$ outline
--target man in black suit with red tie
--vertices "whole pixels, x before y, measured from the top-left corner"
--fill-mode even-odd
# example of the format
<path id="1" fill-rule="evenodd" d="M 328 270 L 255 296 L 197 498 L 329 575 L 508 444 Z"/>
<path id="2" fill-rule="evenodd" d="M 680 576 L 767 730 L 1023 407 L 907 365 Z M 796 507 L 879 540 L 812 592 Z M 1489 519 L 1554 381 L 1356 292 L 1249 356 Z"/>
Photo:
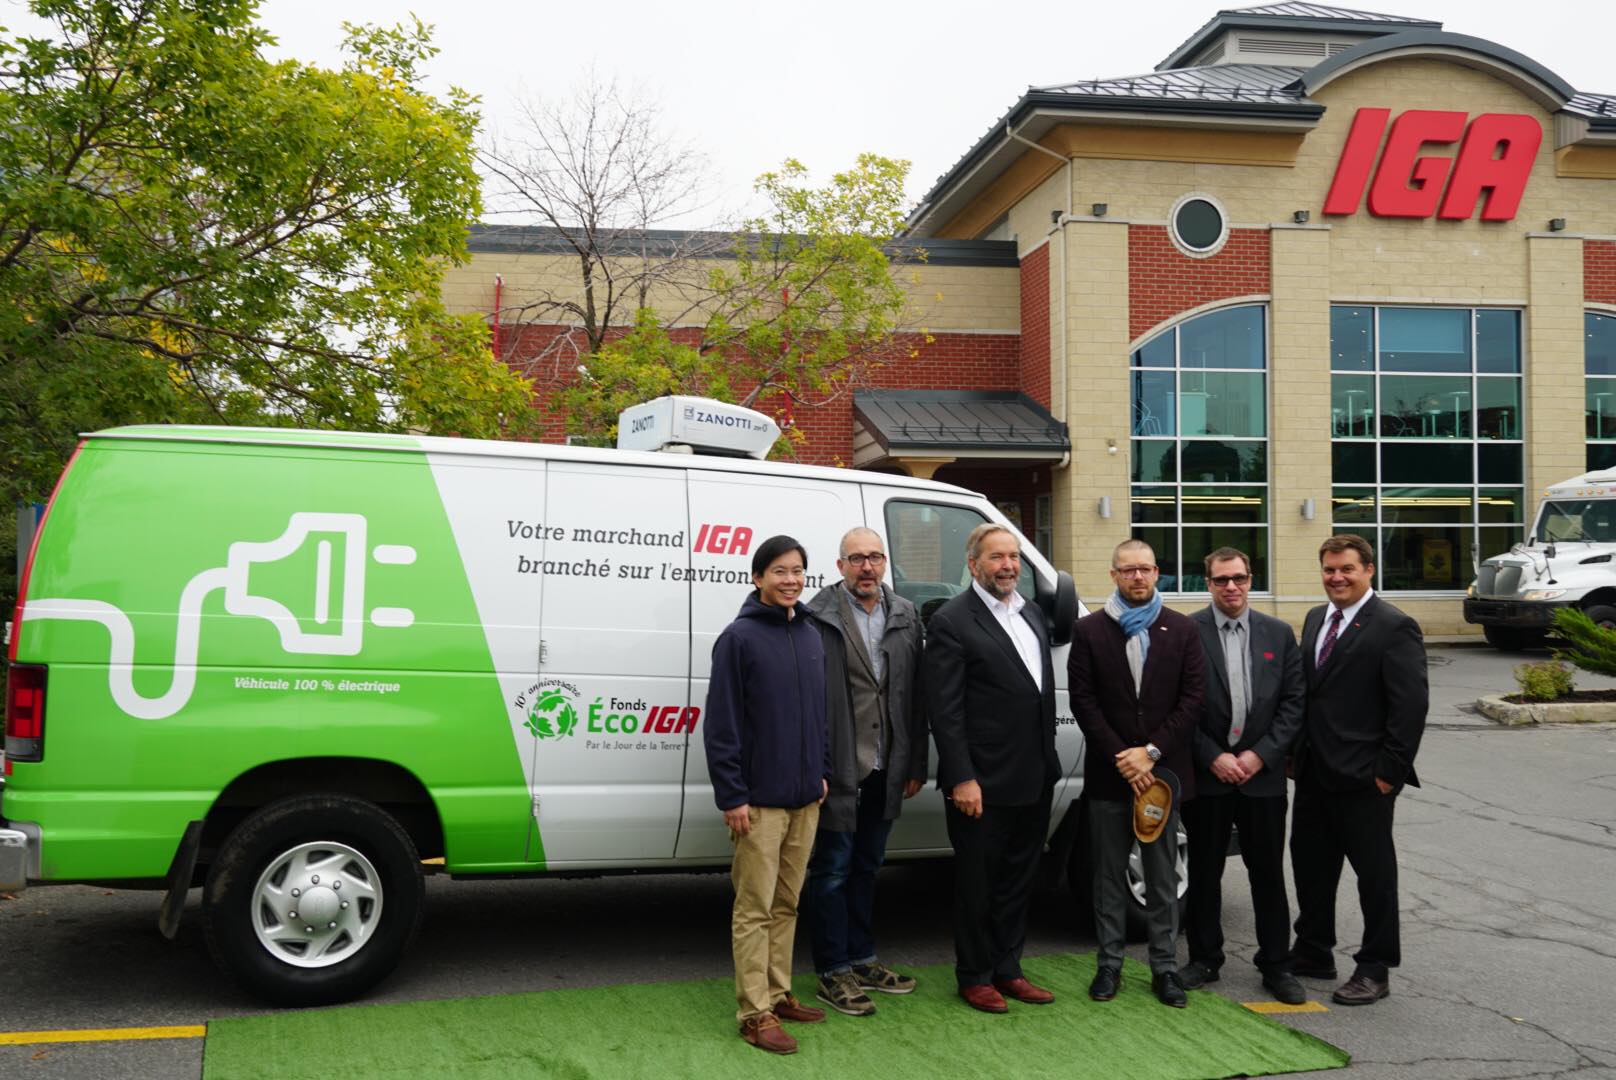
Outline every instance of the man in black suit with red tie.
<path id="1" fill-rule="evenodd" d="M 1320 548 L 1321 579 L 1330 602 L 1307 613 L 1301 646 L 1308 696 L 1303 732 L 1293 754 L 1296 783 L 1291 850 L 1299 910 L 1291 956 L 1293 974 L 1334 980 L 1335 900 L 1344 858 L 1356 873 L 1365 930 L 1352 977 L 1335 990 L 1332 1000 L 1343 1005 L 1369 1005 L 1389 994 L 1389 969 L 1400 964 L 1396 853 L 1392 837 L 1395 798 L 1405 784 L 1419 785 L 1413 764 L 1425 726 L 1428 703 L 1427 669 L 1422 634 L 1414 620 L 1373 593 L 1373 548 L 1360 535 L 1331 536 Z"/>
<path id="2" fill-rule="evenodd" d="M 973 530 L 966 543 L 972 586 L 940 607 L 930 618 L 922 666 L 928 713 L 939 756 L 938 783 L 945 797 L 946 824 L 955 854 L 956 975 L 960 996 L 973 1008 L 994 1014 L 1007 1012 L 1006 997 L 1030 1004 L 1048 1004 L 1054 994 L 1027 981 L 1020 966 L 1030 894 L 1048 831 L 1053 786 L 1062 772 L 1055 748 L 1054 678 L 1044 614 L 1019 595 L 1020 551 L 1016 536 L 1001 525 L 985 524 Z"/>

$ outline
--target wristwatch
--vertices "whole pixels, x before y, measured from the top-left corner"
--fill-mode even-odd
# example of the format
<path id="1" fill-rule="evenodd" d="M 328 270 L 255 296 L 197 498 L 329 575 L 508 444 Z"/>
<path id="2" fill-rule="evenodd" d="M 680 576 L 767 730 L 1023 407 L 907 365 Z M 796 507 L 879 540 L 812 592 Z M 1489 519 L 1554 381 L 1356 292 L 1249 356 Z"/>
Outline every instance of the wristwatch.
<path id="1" fill-rule="evenodd" d="M 1146 743 L 1145 748 L 1146 752 L 1150 760 L 1154 763 L 1159 762 L 1162 756 L 1160 749 L 1153 743 Z"/>

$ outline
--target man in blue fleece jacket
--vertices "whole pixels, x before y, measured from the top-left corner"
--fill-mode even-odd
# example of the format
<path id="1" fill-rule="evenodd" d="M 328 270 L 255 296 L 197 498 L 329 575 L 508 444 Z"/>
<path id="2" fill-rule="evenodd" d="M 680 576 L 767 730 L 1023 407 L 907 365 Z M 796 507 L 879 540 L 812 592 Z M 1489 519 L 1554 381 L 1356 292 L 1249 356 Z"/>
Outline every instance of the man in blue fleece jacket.
<path id="1" fill-rule="evenodd" d="M 780 1020 L 810 1023 L 824 1020 L 823 1010 L 802 1005 L 791 992 L 790 980 L 798 901 L 831 770 L 826 727 L 824 644 L 805 607 L 797 607 L 806 578 L 807 551 L 791 536 L 774 536 L 762 542 L 752 559 L 753 592 L 715 644 L 704 722 L 704 743 L 717 806 L 722 811 L 734 845 L 732 939 L 740 1034 L 747 1043 L 774 1053 L 795 1053 L 796 1041 L 780 1027 Z"/>

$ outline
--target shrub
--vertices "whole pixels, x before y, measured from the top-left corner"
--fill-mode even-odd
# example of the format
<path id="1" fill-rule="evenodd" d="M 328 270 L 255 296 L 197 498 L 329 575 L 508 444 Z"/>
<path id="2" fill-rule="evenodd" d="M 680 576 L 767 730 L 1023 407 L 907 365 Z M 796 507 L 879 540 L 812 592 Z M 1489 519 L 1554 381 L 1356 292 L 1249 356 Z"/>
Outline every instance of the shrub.
<path id="1" fill-rule="evenodd" d="M 1597 624 L 1583 610 L 1567 607 L 1554 612 L 1553 629 L 1564 645 L 1554 651 L 1554 659 L 1568 661 L 1580 669 L 1597 674 L 1616 676 L 1616 632 Z"/>
<path id="2" fill-rule="evenodd" d="M 1551 701 L 1570 693 L 1573 687 L 1573 669 L 1556 659 L 1538 662 L 1521 664 L 1514 668 L 1514 675 L 1524 698 L 1531 701 Z"/>

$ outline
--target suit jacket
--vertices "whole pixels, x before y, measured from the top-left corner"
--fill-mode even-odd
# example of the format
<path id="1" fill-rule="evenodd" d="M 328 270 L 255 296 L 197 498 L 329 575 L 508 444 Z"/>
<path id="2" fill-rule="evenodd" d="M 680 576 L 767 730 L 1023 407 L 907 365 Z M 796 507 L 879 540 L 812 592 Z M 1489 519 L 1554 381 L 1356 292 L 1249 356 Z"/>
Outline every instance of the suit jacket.
<path id="1" fill-rule="evenodd" d="M 1312 609 L 1305 618 L 1301 647 L 1308 696 L 1303 733 L 1294 754 L 1298 778 L 1307 775 L 1328 791 L 1350 791 L 1372 785 L 1377 777 L 1399 787 L 1405 783 L 1420 786 L 1413 765 L 1425 725 L 1428 706 L 1428 683 L 1423 637 L 1416 621 L 1376 595 L 1371 597 L 1339 639 L 1322 671 L 1315 666 L 1315 647 L 1332 605 L 1326 604 Z"/>
<path id="2" fill-rule="evenodd" d="M 1164 607 L 1150 631 L 1150 644 L 1137 693 L 1126 655 L 1126 638 L 1117 622 L 1100 610 L 1078 620 L 1068 658 L 1069 690 L 1074 715 L 1085 736 L 1085 796 L 1116 801 L 1132 801 L 1133 793 L 1116 768 L 1115 755 L 1124 749 L 1154 743 L 1163 754 L 1158 764 L 1171 770 L 1180 780 L 1182 801 L 1193 797 L 1195 789 L 1190 748 L 1191 735 L 1200 714 L 1204 687 L 1204 659 L 1194 625 L 1187 617 Z"/>
<path id="3" fill-rule="evenodd" d="M 1008 634 L 973 588 L 968 588 L 938 608 L 928 624 L 922 666 L 929 721 L 939 755 L 938 784 L 946 794 L 960 783 L 974 778 L 982 788 L 984 803 L 1012 806 L 1030 805 L 1045 797 L 1062 770 L 1055 748 L 1055 686 L 1048 635 L 1042 611 L 1030 602 L 1019 613 L 1037 637 L 1043 667 L 1041 692 L 1027 669 Z"/>
<path id="4" fill-rule="evenodd" d="M 1248 609 L 1248 645 L 1250 656 L 1249 710 L 1240 740 L 1231 746 L 1228 737 L 1232 719 L 1229 680 L 1223 644 L 1214 609 L 1211 605 L 1189 616 L 1197 628 L 1206 661 L 1206 690 L 1201 714 L 1192 739 L 1197 795 L 1222 795 L 1233 791 L 1257 798 L 1286 795 L 1285 760 L 1302 728 L 1306 695 L 1301 653 L 1291 626 L 1280 620 Z M 1243 785 L 1231 785 L 1217 779 L 1210 770 L 1212 760 L 1224 752 L 1239 754 L 1247 749 L 1256 753 L 1265 766 Z"/>

